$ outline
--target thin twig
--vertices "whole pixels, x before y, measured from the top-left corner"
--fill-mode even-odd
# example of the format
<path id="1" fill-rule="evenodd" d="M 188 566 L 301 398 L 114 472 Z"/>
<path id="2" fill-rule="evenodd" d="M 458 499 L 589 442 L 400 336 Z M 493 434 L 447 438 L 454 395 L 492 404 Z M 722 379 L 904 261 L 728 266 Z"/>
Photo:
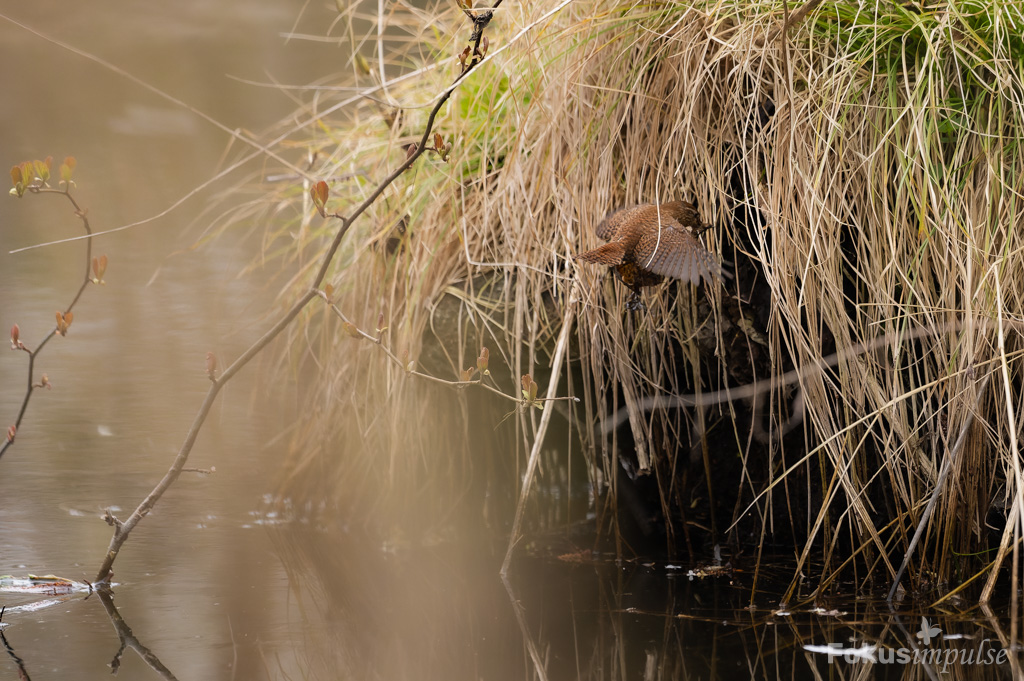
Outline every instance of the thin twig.
<path id="1" fill-rule="evenodd" d="M 391 362 L 410 375 L 456 389 L 463 389 L 476 386 L 488 391 L 502 398 L 524 405 L 535 403 L 539 404 L 551 401 L 570 401 L 579 402 L 578 398 L 572 396 L 539 398 L 528 401 L 516 396 L 510 396 L 492 385 L 485 383 L 483 379 L 490 376 L 488 372 L 475 379 L 467 380 L 448 380 L 410 368 L 408 364 L 394 354 L 382 341 L 382 335 L 374 336 L 361 329 L 356 325 L 332 302 L 330 308 L 342 321 L 347 323 L 361 337 L 373 342 L 385 355 Z M 327 298 L 325 293 L 319 292 L 321 297 Z"/>
<path id="2" fill-rule="evenodd" d="M 107 583 L 112 575 L 112 567 L 122 546 L 134 528 L 149 512 L 182 472 L 201 429 L 222 387 L 243 367 L 287 327 L 312 299 L 321 295 L 319 288 L 344 237 L 355 220 L 373 204 L 393 182 L 419 158 L 426 150 L 437 114 L 463 80 L 482 60 L 474 59 L 468 63 L 451 84 L 439 96 L 428 118 L 419 144 L 401 165 L 378 184 L 376 188 L 362 203 L 345 217 L 336 213 L 329 216 L 339 219 L 341 223 L 330 246 L 324 254 L 311 286 L 269 330 L 237 359 L 218 377 L 214 376 L 211 368 L 211 385 L 201 406 L 171 467 L 158 484 L 123 523 L 113 518 L 115 530 L 95 582 L 102 584 Z"/>
<path id="3" fill-rule="evenodd" d="M 53 337 L 59 334 L 59 327 L 55 325 L 34 350 L 29 349 L 18 339 L 12 338 L 12 349 L 21 349 L 30 356 L 27 371 L 27 386 L 18 415 L 12 427 L 14 432 L 8 430 L 2 445 L 0 445 L 0 458 L 15 441 L 16 432 L 20 428 L 33 392 L 39 387 L 50 387 L 45 377 L 38 383 L 34 379 L 36 358 Z M 70 183 L 60 190 L 51 188 L 44 181 L 43 184 L 35 184 L 27 187 L 25 192 L 35 194 L 52 194 L 64 196 L 73 206 L 75 215 L 80 219 L 87 236 L 93 234 L 86 212 L 70 193 Z M 85 253 L 85 271 L 83 280 L 72 300 L 62 312 L 66 316 L 73 310 L 86 288 L 92 281 L 90 270 L 92 263 L 92 239 L 87 239 Z"/>

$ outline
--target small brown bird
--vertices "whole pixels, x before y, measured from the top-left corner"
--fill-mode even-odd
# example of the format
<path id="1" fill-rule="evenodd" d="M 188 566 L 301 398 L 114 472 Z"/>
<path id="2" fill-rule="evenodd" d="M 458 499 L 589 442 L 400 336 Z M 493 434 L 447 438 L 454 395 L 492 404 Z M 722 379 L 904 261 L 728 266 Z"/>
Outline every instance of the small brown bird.
<path id="1" fill-rule="evenodd" d="M 696 207 L 686 202 L 674 201 L 661 204 L 647 204 L 621 209 L 607 216 L 596 228 L 596 235 L 610 243 L 576 256 L 578 260 L 612 266 L 620 278 L 633 292 L 627 304 L 629 310 L 642 310 L 644 306 L 640 300 L 640 288 L 659 284 L 664 276 L 681 279 L 697 285 L 702 277 L 710 286 L 727 275 L 712 255 L 697 239 L 697 235 L 709 227 L 703 225 Z"/>

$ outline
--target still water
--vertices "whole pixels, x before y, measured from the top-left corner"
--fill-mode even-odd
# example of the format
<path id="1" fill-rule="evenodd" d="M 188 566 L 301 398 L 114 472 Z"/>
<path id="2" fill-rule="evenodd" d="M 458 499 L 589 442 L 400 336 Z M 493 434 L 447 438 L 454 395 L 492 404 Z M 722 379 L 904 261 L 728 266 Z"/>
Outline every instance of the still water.
<path id="1" fill-rule="evenodd" d="M 281 437 L 296 414 L 291 386 L 265 390 L 252 366 L 223 391 L 188 464 L 216 473 L 186 473 L 132 535 L 116 563 L 113 601 L 82 593 L 49 596 L 5 593 L 0 678 L 106 679 L 113 670 L 127 679 L 484 679 L 855 678 L 929 678 L 926 665 L 877 665 L 839 661 L 803 647 L 834 643 L 855 650 L 874 641 L 891 650 L 920 647 L 920 612 L 897 617 L 863 594 L 832 606 L 776 613 L 786 570 L 761 572 L 762 590 L 752 596 L 753 574 L 742 567 L 720 579 L 689 579 L 690 566 L 661 561 L 618 562 L 570 540 L 559 550 L 522 551 L 507 582 L 498 577 L 505 540 L 483 533 L 399 546 L 338 523 L 322 524 L 316 509 L 271 504 L 285 450 Z M 16 444 L 0 461 L 0 575 L 54 574 L 77 580 L 94 578 L 110 537 L 103 509 L 126 518 L 170 464 L 207 389 L 205 353 L 236 357 L 266 326 L 261 314 L 274 293 L 258 272 L 244 279 L 236 275 L 258 252 L 259 243 L 226 239 L 193 249 L 205 226 L 200 214 L 210 196 L 201 194 L 155 221 L 95 240 L 95 253 L 110 257 L 106 285 L 87 288 L 67 338 L 54 338 L 38 362 L 54 389 L 35 392 Z M 232 128 L 263 130 L 293 110 L 294 100 L 228 77 L 299 84 L 337 70 L 348 54 L 336 44 L 284 39 L 286 32 L 322 34 L 335 16 L 329 3 L 110 0 L 98 5 L 65 4 L 57 10 L 26 2 L 2 11 L 54 41 L 0 19 L 4 96 L 0 101 L 0 160 L 9 166 L 32 158 L 76 156 L 77 194 L 97 231 L 132 223 L 160 213 L 215 171 L 230 141 L 226 133 L 98 63 L 100 59 L 168 92 Z M 0 198 L 0 328 L 19 323 L 23 340 L 33 348 L 74 293 L 83 268 L 81 241 L 11 254 L 14 249 L 79 234 L 79 224 L 60 197 Z M 962 606 L 928 614 L 953 647 L 967 641 L 1002 650 L 1017 638 L 1006 617 Z M 26 357 L 11 352 L 0 357 L 0 425 L 13 420 L 22 398 Z M 958 666 L 963 678 L 1009 678 L 1005 666 Z M 54 40 L 97 57 L 90 60 Z"/>

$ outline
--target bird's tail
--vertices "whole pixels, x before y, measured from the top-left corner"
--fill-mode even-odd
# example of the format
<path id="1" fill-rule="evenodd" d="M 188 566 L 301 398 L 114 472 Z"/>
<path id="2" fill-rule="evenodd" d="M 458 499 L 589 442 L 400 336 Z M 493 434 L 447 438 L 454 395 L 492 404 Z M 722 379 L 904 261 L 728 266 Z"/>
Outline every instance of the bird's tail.
<path id="1" fill-rule="evenodd" d="M 603 245 L 595 249 L 577 255 L 576 259 L 588 262 L 613 266 L 619 265 L 623 262 L 625 255 L 625 248 L 620 242 L 612 242 Z"/>

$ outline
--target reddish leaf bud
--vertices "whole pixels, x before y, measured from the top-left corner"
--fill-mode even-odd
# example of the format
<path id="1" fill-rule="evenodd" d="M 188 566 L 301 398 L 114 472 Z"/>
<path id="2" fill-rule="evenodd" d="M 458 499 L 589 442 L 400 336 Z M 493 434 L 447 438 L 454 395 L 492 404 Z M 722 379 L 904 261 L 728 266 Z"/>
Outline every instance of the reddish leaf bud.
<path id="1" fill-rule="evenodd" d="M 321 180 L 314 184 L 310 191 L 311 197 L 317 210 L 321 217 L 327 217 L 325 206 L 329 196 L 329 188 L 325 181 Z"/>
<path id="2" fill-rule="evenodd" d="M 59 335 L 66 336 L 69 327 L 73 320 L 73 312 L 69 311 L 65 313 L 58 311 L 56 314 L 56 330 Z"/>
<path id="3" fill-rule="evenodd" d="M 217 358 L 213 352 L 207 352 L 206 357 L 206 370 L 208 377 L 211 381 L 216 380 Z"/>
<path id="4" fill-rule="evenodd" d="M 25 169 L 21 166 L 13 166 L 11 169 L 11 175 L 13 188 L 8 193 L 19 198 L 24 195 L 27 186 L 32 178 L 26 176 Z"/>
<path id="5" fill-rule="evenodd" d="M 521 383 L 522 381 L 523 395 L 525 400 L 532 403 L 532 402 L 536 401 L 538 388 L 537 384 L 528 373 L 522 376 Z"/>
<path id="6" fill-rule="evenodd" d="M 16 431 L 17 430 L 15 425 L 11 425 L 7 430 L 7 439 L 9 443 L 13 443 L 15 439 Z"/>
<path id="7" fill-rule="evenodd" d="M 94 276 L 93 282 L 100 284 L 106 283 L 103 280 L 103 276 L 107 267 L 108 259 L 106 255 L 102 255 L 96 258 L 93 258 L 92 263 L 92 269 Z"/>
<path id="8" fill-rule="evenodd" d="M 483 374 L 488 373 L 489 363 L 489 349 L 485 346 L 483 346 L 477 359 L 477 369 Z"/>
<path id="9" fill-rule="evenodd" d="M 23 345 L 20 341 L 20 329 L 18 325 L 14 324 L 11 329 L 11 349 L 14 350 L 20 349 Z"/>

